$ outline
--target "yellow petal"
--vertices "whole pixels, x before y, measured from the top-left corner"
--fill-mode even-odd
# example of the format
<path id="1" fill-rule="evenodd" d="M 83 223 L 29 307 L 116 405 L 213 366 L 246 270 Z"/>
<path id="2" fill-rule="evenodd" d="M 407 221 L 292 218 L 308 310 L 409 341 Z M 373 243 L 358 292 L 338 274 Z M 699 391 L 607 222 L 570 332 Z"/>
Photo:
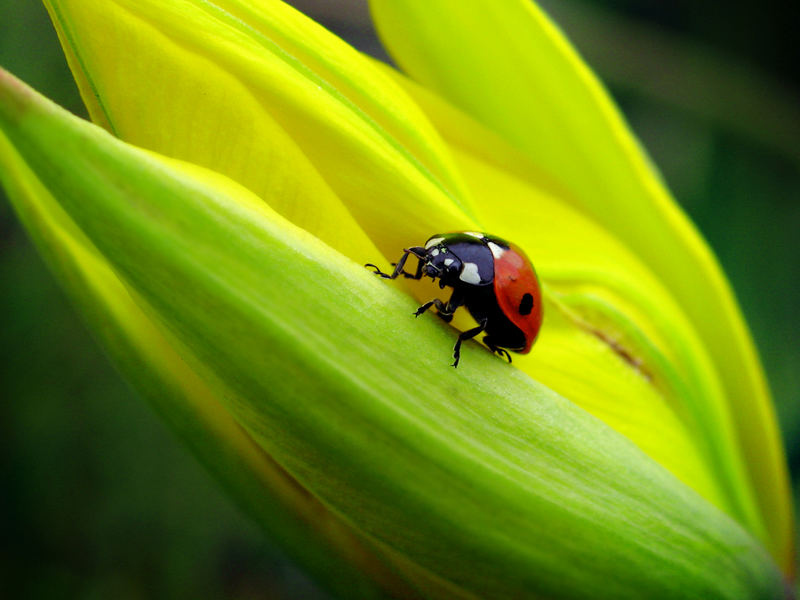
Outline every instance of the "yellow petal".
<path id="1" fill-rule="evenodd" d="M 396 223 L 419 223 L 418 212 L 429 213 L 458 227 L 468 225 L 460 205 L 467 194 L 432 128 L 402 90 L 354 50 L 282 2 L 263 2 L 260 7 L 234 2 L 225 3 L 121 0 L 100 4 L 68 0 L 47 0 L 50 10 L 93 120 L 106 125 L 120 138 L 154 151 L 213 169 L 245 185 L 293 222 L 338 248 L 343 244 L 337 240 L 364 237 L 348 224 L 347 212 L 370 233 L 383 251 L 407 244 Z M 287 181 L 287 173 L 298 174 L 307 187 L 273 195 Z M 374 260 L 359 243 L 358 262 Z"/>

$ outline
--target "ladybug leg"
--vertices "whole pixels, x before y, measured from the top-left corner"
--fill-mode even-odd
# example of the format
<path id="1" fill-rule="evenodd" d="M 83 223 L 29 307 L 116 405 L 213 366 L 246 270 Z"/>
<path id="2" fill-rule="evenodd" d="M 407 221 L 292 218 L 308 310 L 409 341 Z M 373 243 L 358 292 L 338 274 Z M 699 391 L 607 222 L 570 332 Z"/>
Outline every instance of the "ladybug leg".
<path id="1" fill-rule="evenodd" d="M 425 249 L 422 247 L 412 247 L 404 250 L 404 254 L 398 262 L 392 264 L 396 267 L 391 274 L 383 273 L 376 265 L 369 263 L 365 264 L 365 267 L 374 269 L 375 274 L 383 278 L 393 279 L 397 278 L 401 273 L 405 278 L 422 279 L 422 263 L 419 264 L 414 275 L 403 270 L 409 255 L 412 254 L 422 261 L 425 256 Z"/>
<path id="2" fill-rule="evenodd" d="M 454 351 L 453 356 L 455 360 L 452 365 L 454 368 L 458 365 L 460 358 L 460 350 L 462 342 L 473 338 L 481 333 L 487 325 L 488 319 L 483 319 L 477 327 L 468 330 L 461 333 L 458 338 L 454 347 Z"/>
<path id="3" fill-rule="evenodd" d="M 436 298 L 422 305 L 415 311 L 414 316 L 417 317 L 427 311 L 430 307 L 435 305 L 437 310 L 437 316 L 449 323 L 453 317 L 453 311 L 448 311 L 448 306 L 444 302 L 437 298 Z"/>
<path id="4" fill-rule="evenodd" d="M 415 254 L 419 260 L 418 261 L 416 271 L 414 274 L 409 273 L 403 269 L 401 272 L 404 277 L 416 280 L 422 279 L 423 275 L 424 260 Z M 408 254 L 404 254 L 404 258 L 408 256 Z"/>
<path id="5" fill-rule="evenodd" d="M 512 361 L 510 354 L 506 350 L 495 345 L 492 340 L 491 336 L 486 336 L 483 341 L 491 351 L 505 357 L 508 361 L 510 364 Z"/>
<path id="6" fill-rule="evenodd" d="M 435 305 L 437 310 L 437 315 L 443 320 L 448 323 L 452 320 L 453 314 L 457 308 L 463 305 L 463 294 L 458 293 L 458 290 L 454 290 L 449 300 L 446 304 L 438 298 L 432 300 L 420 306 L 414 314 L 417 317 L 427 311 L 430 307 Z"/>
<path id="7" fill-rule="evenodd" d="M 436 303 L 444 304 L 438 299 L 434 299 L 423 304 L 413 313 L 416 318 L 425 312 L 432 306 Z"/>

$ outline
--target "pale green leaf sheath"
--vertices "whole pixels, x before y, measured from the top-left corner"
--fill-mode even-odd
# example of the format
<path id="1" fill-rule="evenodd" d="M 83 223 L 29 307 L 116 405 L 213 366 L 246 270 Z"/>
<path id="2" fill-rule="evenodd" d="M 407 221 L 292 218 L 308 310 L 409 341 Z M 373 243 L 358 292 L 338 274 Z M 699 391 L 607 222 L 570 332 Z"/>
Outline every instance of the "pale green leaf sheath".
<path id="1" fill-rule="evenodd" d="M 0 79 L 0 173 L 19 213 L 51 261 L 77 242 L 104 265 L 84 260 L 83 272 L 116 277 L 136 309 L 164 334 L 159 339 L 192 370 L 212 406 L 244 429 L 255 444 L 334 515 L 353 535 L 390 560 L 411 585 L 428 597 L 651 598 L 782 598 L 781 578 L 759 542 L 608 426 L 488 353 L 472 348 L 467 355 L 472 368 L 457 372 L 444 366 L 436 378 L 419 377 L 419 357 L 452 341 L 450 329 L 430 319 L 406 326 L 414 302 L 269 208 L 270 197 L 260 199 L 224 177 L 136 150 L 58 109 L 5 74 Z"/>

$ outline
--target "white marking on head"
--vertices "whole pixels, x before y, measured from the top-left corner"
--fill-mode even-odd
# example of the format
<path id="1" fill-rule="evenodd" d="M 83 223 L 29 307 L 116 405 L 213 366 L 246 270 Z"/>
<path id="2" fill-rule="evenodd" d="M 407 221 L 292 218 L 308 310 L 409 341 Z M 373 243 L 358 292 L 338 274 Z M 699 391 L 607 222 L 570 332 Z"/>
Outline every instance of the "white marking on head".
<path id="1" fill-rule="evenodd" d="M 502 255 L 506 252 L 506 249 L 490 241 L 488 242 L 488 246 L 492 253 L 495 259 L 500 259 Z"/>
<path id="2" fill-rule="evenodd" d="M 464 232 L 465 235 L 468 235 L 479 239 L 483 239 L 484 235 L 483 233 L 475 232 Z"/>
<path id="3" fill-rule="evenodd" d="M 478 267 L 476 263 L 467 262 L 463 264 L 461 273 L 459 275 L 459 279 L 467 283 L 474 285 L 478 285 L 482 282 L 478 271 Z"/>
<path id="4" fill-rule="evenodd" d="M 454 259 L 450 258 L 446 258 L 444 261 L 444 265 L 447 267 L 448 267 L 455 262 Z"/>
<path id="5" fill-rule="evenodd" d="M 442 237 L 434 237 L 436 238 L 431 238 L 425 245 L 425 249 L 429 249 L 437 245 L 445 239 Z"/>
<path id="6" fill-rule="evenodd" d="M 431 252 L 431 256 L 436 257 L 440 252 L 441 251 L 437 248 L 434 248 Z"/>

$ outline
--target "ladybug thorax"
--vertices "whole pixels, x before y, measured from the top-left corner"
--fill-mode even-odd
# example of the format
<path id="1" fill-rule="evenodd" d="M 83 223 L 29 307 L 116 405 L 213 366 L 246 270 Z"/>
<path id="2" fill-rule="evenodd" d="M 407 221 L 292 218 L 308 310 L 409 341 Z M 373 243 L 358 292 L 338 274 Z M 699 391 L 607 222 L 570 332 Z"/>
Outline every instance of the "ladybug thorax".
<path id="1" fill-rule="evenodd" d="M 490 249 L 483 241 L 465 234 L 443 234 L 429 239 L 425 246 L 426 253 L 423 269 L 425 274 L 435 279 L 440 279 L 440 285 L 455 287 L 478 286 L 486 286 L 492 284 L 494 277 L 494 258 Z"/>

